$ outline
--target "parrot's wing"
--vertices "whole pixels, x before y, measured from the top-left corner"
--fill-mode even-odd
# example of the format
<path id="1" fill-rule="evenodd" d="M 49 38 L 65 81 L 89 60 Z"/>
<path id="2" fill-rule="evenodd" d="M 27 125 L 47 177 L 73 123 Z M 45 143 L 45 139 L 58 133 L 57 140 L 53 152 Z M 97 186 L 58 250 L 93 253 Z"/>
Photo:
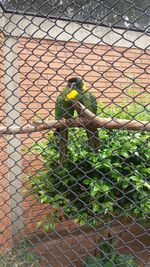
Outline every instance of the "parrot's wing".
<path id="1" fill-rule="evenodd" d="M 92 104 L 92 107 L 93 111 L 91 111 L 95 114 L 97 114 L 97 100 L 95 96 L 91 93 L 89 92 Z"/>
<path id="2" fill-rule="evenodd" d="M 93 94 L 89 92 L 85 92 L 83 95 L 82 100 L 83 105 L 93 113 L 96 114 L 97 112 L 97 102 L 96 98 Z"/>
<path id="3" fill-rule="evenodd" d="M 94 152 L 97 152 L 100 147 L 100 142 L 97 128 L 88 126 L 86 126 L 86 129 L 88 137 L 89 146 L 91 147 Z M 85 92 L 83 95 L 83 97 L 82 101 L 83 105 L 93 113 L 96 114 L 97 112 L 97 102 L 96 98 L 93 94 L 89 92 Z"/>
<path id="4" fill-rule="evenodd" d="M 57 98 L 55 108 L 55 118 L 57 119 L 61 119 L 63 116 L 65 112 L 64 102 L 64 98 L 63 94 L 60 94 Z"/>

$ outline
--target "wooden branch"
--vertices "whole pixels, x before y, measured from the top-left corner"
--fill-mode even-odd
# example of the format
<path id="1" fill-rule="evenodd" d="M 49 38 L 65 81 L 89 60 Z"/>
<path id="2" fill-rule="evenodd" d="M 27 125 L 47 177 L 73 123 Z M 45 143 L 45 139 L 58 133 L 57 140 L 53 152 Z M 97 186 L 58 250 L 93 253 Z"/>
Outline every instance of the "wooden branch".
<path id="1" fill-rule="evenodd" d="M 83 119 L 84 124 L 84 126 L 86 121 L 86 125 L 91 124 L 94 126 L 98 128 L 102 128 L 103 127 L 107 129 L 122 129 L 133 130 L 150 131 L 150 122 L 146 121 L 128 120 L 124 119 L 110 118 L 102 118 L 96 115 L 89 111 L 89 109 L 85 108 L 86 107 L 77 101 L 74 104 L 74 108 L 75 108 L 82 118 L 86 118 L 87 119 Z"/>
<path id="2" fill-rule="evenodd" d="M 74 103 L 74 108 L 81 114 L 81 118 L 65 120 L 66 119 L 61 119 L 60 121 L 54 120 L 50 121 L 46 120 L 41 122 L 34 122 L 34 124 L 29 124 L 25 126 L 21 127 L 17 126 L 9 126 L 11 127 L 0 126 L 0 135 L 5 134 L 27 134 L 35 132 L 39 132 L 43 131 L 57 128 L 57 129 L 61 128 L 65 126 L 72 127 L 84 127 L 90 124 L 90 127 L 94 126 L 93 127 L 109 129 L 122 129 L 133 130 L 150 131 L 150 122 L 146 121 L 127 120 L 123 119 L 107 118 L 101 118 L 97 116 L 84 107 L 81 103 L 77 102 Z"/>
<path id="3" fill-rule="evenodd" d="M 56 128 L 57 129 L 61 128 L 65 126 L 72 127 L 84 127 L 84 125 L 81 121 L 80 119 L 75 119 L 77 120 L 71 119 L 67 120 L 63 119 L 59 121 L 55 120 L 50 121 L 46 120 L 42 121 L 43 122 L 39 121 L 33 122 L 33 124 L 28 124 L 22 127 L 16 126 L 4 127 L 6 126 L 0 126 L 0 135 L 5 134 L 11 135 L 12 134 L 27 134 L 35 132 L 37 132 L 54 129 Z"/>

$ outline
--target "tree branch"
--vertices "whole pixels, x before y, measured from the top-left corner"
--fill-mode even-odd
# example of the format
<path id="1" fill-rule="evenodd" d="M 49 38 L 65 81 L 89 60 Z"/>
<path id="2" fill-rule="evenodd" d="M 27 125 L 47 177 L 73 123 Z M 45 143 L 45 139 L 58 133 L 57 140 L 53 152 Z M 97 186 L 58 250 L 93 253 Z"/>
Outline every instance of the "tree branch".
<path id="1" fill-rule="evenodd" d="M 84 126 L 80 120 L 81 119 L 75 119 L 77 120 L 71 119 L 67 120 L 63 119 L 58 121 L 56 120 L 48 121 L 50 120 L 36 121 L 32 123 L 34 124 L 27 124 L 27 125 L 22 127 L 16 126 L 4 127 L 6 126 L 0 126 L 0 134 L 9 134 L 7 135 L 14 134 L 28 134 L 30 133 L 43 131 L 57 128 L 57 129 L 61 128 L 65 126 L 72 127 L 84 127 Z"/>
<path id="2" fill-rule="evenodd" d="M 110 118 L 102 118 L 96 115 L 89 111 L 90 110 L 84 107 L 86 106 L 83 105 L 77 101 L 74 104 L 74 108 L 77 110 L 81 117 L 84 121 L 84 126 L 86 120 L 86 125 L 90 124 L 98 128 L 102 128 L 103 127 L 107 129 L 120 129 L 135 130 L 150 131 L 150 122 L 146 121 L 128 120 L 124 119 Z"/>
<path id="3" fill-rule="evenodd" d="M 35 132 L 39 132 L 52 129 L 57 129 L 61 128 L 65 126 L 72 127 L 84 127 L 90 124 L 90 127 L 104 128 L 107 129 L 124 129 L 133 130 L 150 131 L 150 122 L 146 121 L 127 120 L 123 119 L 107 118 L 101 118 L 97 116 L 91 112 L 80 103 L 79 102 L 75 102 L 74 104 L 74 108 L 79 112 L 81 117 L 76 119 L 68 119 L 70 120 L 62 119 L 58 121 L 56 120 L 49 121 L 47 120 L 40 122 L 42 121 L 36 121 L 31 124 L 22 127 L 16 126 L 9 126 L 11 127 L 0 126 L 0 135 L 5 134 L 27 134 Z"/>

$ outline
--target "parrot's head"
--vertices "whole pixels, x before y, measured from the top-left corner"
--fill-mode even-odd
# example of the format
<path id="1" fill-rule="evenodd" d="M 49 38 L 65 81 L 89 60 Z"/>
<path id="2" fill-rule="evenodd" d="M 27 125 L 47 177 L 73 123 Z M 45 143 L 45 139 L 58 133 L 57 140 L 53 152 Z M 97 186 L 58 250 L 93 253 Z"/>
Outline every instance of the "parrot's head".
<path id="1" fill-rule="evenodd" d="M 86 86 L 83 80 L 81 79 L 83 78 L 77 77 L 72 77 L 74 78 L 70 78 L 68 81 L 68 87 L 72 88 L 72 90 L 76 90 L 80 93 L 84 92 L 86 90 Z"/>

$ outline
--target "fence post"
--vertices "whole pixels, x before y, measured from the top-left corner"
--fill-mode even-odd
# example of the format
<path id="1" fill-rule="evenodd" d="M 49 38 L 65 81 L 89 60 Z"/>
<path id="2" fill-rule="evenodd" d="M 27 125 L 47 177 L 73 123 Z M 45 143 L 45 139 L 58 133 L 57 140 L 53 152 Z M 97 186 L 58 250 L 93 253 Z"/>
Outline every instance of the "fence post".
<path id="1" fill-rule="evenodd" d="M 23 212 L 22 203 L 23 197 L 21 193 L 22 186 L 22 182 L 21 178 L 22 170 L 21 145 L 21 139 L 20 135 L 14 136 L 16 135 L 11 135 L 7 137 L 8 143 L 7 149 L 8 153 L 8 169 L 9 191 L 10 197 L 9 201 L 10 209 L 10 214 L 12 237 L 12 244 L 17 243 L 23 236 Z M 9 36 L 5 36 L 4 41 L 4 74 L 6 105 L 7 126 L 16 125 L 20 125 L 21 122 L 20 117 L 20 101 L 18 81 L 19 81 L 18 73 L 17 54 L 17 39 Z"/>

